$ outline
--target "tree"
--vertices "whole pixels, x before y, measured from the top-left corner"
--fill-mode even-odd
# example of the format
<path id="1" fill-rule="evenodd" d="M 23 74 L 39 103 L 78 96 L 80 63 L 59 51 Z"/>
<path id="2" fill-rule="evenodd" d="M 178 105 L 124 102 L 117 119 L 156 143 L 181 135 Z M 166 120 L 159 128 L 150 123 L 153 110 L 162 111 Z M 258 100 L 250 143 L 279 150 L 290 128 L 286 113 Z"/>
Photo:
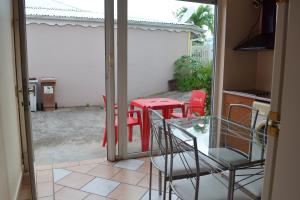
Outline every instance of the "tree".
<path id="1" fill-rule="evenodd" d="M 187 21 L 188 22 L 190 22 L 197 26 L 201 28 L 204 28 L 204 26 L 207 26 L 210 31 L 213 32 L 214 30 L 214 15 L 210 6 L 206 5 L 200 5 L 198 8 L 191 16 Z"/>
<path id="2" fill-rule="evenodd" d="M 183 8 L 179 8 L 176 12 L 175 15 L 178 20 L 180 21 L 184 15 L 186 13 L 188 9 L 185 7 L 181 7 Z"/>
<path id="3" fill-rule="evenodd" d="M 203 29 L 205 25 L 206 26 L 207 26 L 210 31 L 213 32 L 214 30 L 214 15 L 212 9 L 209 5 L 200 5 L 197 9 L 190 17 L 186 22 L 192 23 L 197 26 Z M 180 21 L 188 9 L 185 7 L 181 7 L 183 8 L 178 9 L 175 14 L 178 20 Z"/>

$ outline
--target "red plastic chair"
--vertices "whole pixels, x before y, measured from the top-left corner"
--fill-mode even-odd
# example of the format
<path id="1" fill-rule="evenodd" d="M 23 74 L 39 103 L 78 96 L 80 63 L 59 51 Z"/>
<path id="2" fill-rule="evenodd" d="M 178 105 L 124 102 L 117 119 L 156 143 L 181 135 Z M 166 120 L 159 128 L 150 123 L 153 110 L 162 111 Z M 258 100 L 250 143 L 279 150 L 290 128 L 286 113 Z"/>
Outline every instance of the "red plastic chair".
<path id="1" fill-rule="evenodd" d="M 171 113 L 171 117 L 175 118 L 192 117 L 193 113 L 198 113 L 198 115 L 203 116 L 205 115 L 205 104 L 207 94 L 205 91 L 199 90 L 193 90 L 190 99 L 189 98 L 189 102 L 184 103 L 186 104 L 186 113 L 179 113 L 173 112 Z"/>
<path id="2" fill-rule="evenodd" d="M 133 131 L 133 126 L 139 125 L 140 127 L 140 131 L 142 134 L 142 124 L 141 115 L 140 111 L 136 110 L 129 110 L 127 114 L 127 118 L 128 134 L 128 138 L 131 143 L 132 139 Z M 117 114 L 115 111 L 115 128 L 116 142 L 117 144 L 118 138 L 118 123 Z M 107 136 L 106 123 L 105 121 L 104 136 L 102 144 L 103 148 L 106 145 L 107 141 Z M 105 110 L 106 112 L 106 96 L 102 95 L 104 102 Z M 118 108 L 118 106 L 116 105 L 114 105 L 114 108 L 116 112 Z M 136 117 L 134 117 L 134 114 L 136 114 Z"/>

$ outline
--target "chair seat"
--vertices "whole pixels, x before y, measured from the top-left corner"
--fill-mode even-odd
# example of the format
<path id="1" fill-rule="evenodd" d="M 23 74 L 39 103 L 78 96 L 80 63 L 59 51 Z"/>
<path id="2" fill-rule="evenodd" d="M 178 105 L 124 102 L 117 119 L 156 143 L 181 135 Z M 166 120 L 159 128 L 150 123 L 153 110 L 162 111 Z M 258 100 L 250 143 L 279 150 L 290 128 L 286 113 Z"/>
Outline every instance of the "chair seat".
<path id="1" fill-rule="evenodd" d="M 209 154 L 217 158 L 222 158 L 222 159 L 225 163 L 238 164 L 246 163 L 248 162 L 248 158 L 241 154 L 231 149 L 227 148 L 213 148 L 209 149 Z"/>
<path id="2" fill-rule="evenodd" d="M 254 169 L 248 168 L 250 169 L 241 169 L 236 171 L 236 175 L 235 177 L 236 183 L 237 183 L 242 186 L 243 186 L 243 188 L 252 194 L 256 199 L 260 199 L 262 195 L 263 179 L 264 181 L 263 176 L 262 174 L 258 175 L 259 172 L 263 171 L 263 169 Z M 227 170 L 224 175 L 229 176 L 229 172 Z M 248 176 L 252 174 L 254 176 Z"/>
<path id="3" fill-rule="evenodd" d="M 228 190 L 228 188 L 220 182 L 217 178 L 210 174 L 210 175 L 201 176 L 200 179 L 200 183 L 198 196 L 198 200 L 227 200 Z M 182 180 L 178 180 L 172 181 L 172 188 L 176 195 L 177 194 L 181 199 L 188 200 L 192 200 L 194 199 L 195 191 L 194 185 L 192 184 L 191 179 L 180 179 Z M 241 191 L 239 190 L 235 190 L 234 195 L 234 200 L 250 200 L 251 198 Z"/>
<path id="4" fill-rule="evenodd" d="M 137 118 L 131 117 L 127 117 L 127 124 L 130 125 L 139 124 L 139 120 Z"/>
<path id="5" fill-rule="evenodd" d="M 127 117 L 127 125 L 138 125 L 139 124 L 139 120 L 137 118 L 133 117 Z M 115 126 L 119 125 L 118 124 L 118 119 L 116 116 L 115 121 Z"/>
<path id="6" fill-rule="evenodd" d="M 173 176 L 180 176 L 182 175 L 186 177 L 187 175 L 187 168 L 192 174 L 196 173 L 196 164 L 194 158 L 191 157 L 188 153 L 189 152 L 183 152 L 184 156 L 180 156 L 180 154 L 174 154 L 173 163 Z M 158 156 L 153 158 L 153 165 L 165 174 L 165 160 L 164 156 Z M 200 169 L 200 173 L 201 175 L 210 173 L 212 168 L 205 163 L 201 161 L 199 161 Z M 184 157 L 187 161 L 188 164 L 189 162 L 189 168 L 183 164 L 182 160 L 180 160 Z M 168 168 L 169 170 L 170 162 L 170 155 L 168 155 Z M 171 175 L 170 174 L 168 169 L 167 175 Z"/>

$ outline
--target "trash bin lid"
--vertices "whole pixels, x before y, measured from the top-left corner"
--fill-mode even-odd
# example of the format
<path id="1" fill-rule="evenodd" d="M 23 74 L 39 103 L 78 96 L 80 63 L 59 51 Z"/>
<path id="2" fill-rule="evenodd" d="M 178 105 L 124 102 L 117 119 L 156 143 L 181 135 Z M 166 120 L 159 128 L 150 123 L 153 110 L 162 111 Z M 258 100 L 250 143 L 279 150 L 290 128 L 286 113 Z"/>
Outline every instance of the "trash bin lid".
<path id="1" fill-rule="evenodd" d="M 41 78 L 40 81 L 42 83 L 47 83 L 45 82 L 50 83 L 56 83 L 56 78 L 52 78 L 48 77 L 50 78 Z"/>
<path id="2" fill-rule="evenodd" d="M 38 83 L 38 80 L 34 79 L 36 80 L 29 80 L 29 83 Z"/>

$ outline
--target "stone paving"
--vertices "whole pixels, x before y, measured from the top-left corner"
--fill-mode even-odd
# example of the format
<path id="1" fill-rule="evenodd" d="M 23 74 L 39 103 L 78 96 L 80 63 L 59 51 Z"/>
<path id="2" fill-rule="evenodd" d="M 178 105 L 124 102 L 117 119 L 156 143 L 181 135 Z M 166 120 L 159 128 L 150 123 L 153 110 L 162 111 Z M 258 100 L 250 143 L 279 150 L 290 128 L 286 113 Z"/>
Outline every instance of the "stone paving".
<path id="1" fill-rule="evenodd" d="M 77 161 L 102 157 L 106 157 L 106 148 L 101 146 L 103 136 L 105 117 L 105 113 L 102 107 L 76 107 L 72 108 L 61 108 L 57 110 L 49 112 L 32 112 L 32 122 L 33 142 L 35 157 L 35 164 L 42 165 L 60 162 Z M 134 127 L 133 142 L 128 144 L 128 148 L 129 152 L 141 152 L 140 134 L 139 127 Z M 190 92 L 183 93 L 175 91 L 152 95 L 151 97 L 168 97 L 184 101 L 189 99 Z"/>

